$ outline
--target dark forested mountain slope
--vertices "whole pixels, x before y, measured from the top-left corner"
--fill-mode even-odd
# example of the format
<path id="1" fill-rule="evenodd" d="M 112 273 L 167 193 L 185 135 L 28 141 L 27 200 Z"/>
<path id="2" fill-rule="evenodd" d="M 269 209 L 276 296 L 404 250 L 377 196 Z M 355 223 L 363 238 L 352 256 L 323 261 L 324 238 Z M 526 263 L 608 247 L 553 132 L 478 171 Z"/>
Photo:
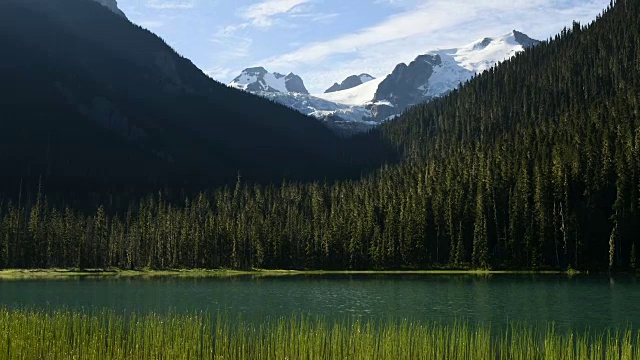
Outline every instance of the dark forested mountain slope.
<path id="1" fill-rule="evenodd" d="M 281 186 L 238 185 L 185 201 L 183 206 L 170 205 L 160 196 L 151 197 L 133 206 L 126 215 L 108 214 L 103 207 L 90 216 L 45 206 L 41 196 L 33 206 L 5 206 L 0 238 L 0 266 L 26 266 L 35 266 L 210 267 L 325 268 L 425 268 L 437 266 L 492 268 L 545 268 L 628 269 L 637 266 L 636 245 L 640 228 L 640 16 L 640 0 L 619 0 L 587 27 L 576 24 L 555 37 L 482 74 L 444 98 L 409 109 L 403 116 L 366 136 L 383 139 L 404 152 L 404 161 L 358 181 L 300 184 L 284 182 Z M 365 135 L 353 139 L 366 143 Z"/>
<path id="2" fill-rule="evenodd" d="M 93 1 L 85 0 L 5 0 L 0 3 L 0 100 L 0 164 L 3 182 L 17 189 L 18 179 L 42 177 L 45 184 L 81 184 L 92 186 L 96 184 L 159 185 L 171 184 L 204 186 L 235 178 L 239 171 L 247 179 L 278 181 L 284 177 L 302 179 L 329 177 L 345 173 L 352 163 L 342 157 L 342 144 L 330 131 L 316 121 L 268 101 L 227 87 L 208 78 L 188 60 L 179 56 L 158 37 Z"/>
<path id="3" fill-rule="evenodd" d="M 423 186 L 426 197 L 427 221 L 433 251 L 446 254 L 453 263 L 469 261 L 477 266 L 498 265 L 529 267 L 549 266 L 622 267 L 629 267 L 640 223 L 638 188 L 640 184 L 640 66 L 640 0 L 620 0 L 588 27 L 575 23 L 553 39 L 516 56 L 473 80 L 449 96 L 411 109 L 397 122 L 391 123 L 382 130 L 386 138 L 404 151 L 407 163 L 394 171 L 407 184 L 396 193 L 409 198 Z"/>

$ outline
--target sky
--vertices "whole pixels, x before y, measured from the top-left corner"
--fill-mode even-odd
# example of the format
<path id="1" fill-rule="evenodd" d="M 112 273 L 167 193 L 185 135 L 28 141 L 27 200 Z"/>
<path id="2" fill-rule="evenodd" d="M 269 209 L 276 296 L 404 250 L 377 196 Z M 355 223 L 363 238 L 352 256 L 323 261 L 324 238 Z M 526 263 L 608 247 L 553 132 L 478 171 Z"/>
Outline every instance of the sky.
<path id="1" fill-rule="evenodd" d="M 412 61 L 416 56 L 435 49 L 458 47 L 485 37 L 500 36 L 516 29 L 538 40 L 545 40 L 571 25 L 574 20 L 586 23 L 592 21 L 609 4 L 610 0 L 118 0 L 118 5 L 131 21 L 156 33 L 179 53 L 189 59 L 211 77 L 227 84 L 246 67 L 263 66 L 269 71 L 287 74 L 292 72 L 302 77 L 310 93 L 321 93 L 335 82 L 340 82 L 350 75 L 367 73 L 375 77 L 385 76 L 399 63 Z"/>

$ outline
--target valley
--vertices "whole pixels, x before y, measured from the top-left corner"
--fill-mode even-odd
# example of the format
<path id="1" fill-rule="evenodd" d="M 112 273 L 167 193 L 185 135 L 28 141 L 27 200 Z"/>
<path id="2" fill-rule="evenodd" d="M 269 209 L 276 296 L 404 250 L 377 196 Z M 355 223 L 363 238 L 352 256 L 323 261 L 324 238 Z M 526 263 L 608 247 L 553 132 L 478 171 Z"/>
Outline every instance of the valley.
<path id="1" fill-rule="evenodd" d="M 373 2 L 369 8 L 354 8 L 354 3 L 260 0 L 245 3 L 90 0 L 3 0 L 0 5 L 0 111 L 0 359 L 8 359 L 484 359 L 636 359 L 640 353 L 637 234 L 640 230 L 640 19 L 640 0 L 518 3 L 514 8 L 486 2 L 444 3 Z M 386 70 L 374 65 L 381 54 L 400 62 Z M 434 46 L 418 46 L 430 35 Z"/>

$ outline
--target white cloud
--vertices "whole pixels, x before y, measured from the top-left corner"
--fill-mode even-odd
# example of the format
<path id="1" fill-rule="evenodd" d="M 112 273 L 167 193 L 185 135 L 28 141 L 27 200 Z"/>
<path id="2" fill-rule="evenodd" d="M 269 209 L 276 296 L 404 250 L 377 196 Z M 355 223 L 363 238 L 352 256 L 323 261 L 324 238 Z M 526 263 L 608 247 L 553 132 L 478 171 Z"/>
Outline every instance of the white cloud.
<path id="1" fill-rule="evenodd" d="M 549 36 L 558 32 L 565 26 L 570 26 L 572 20 L 576 19 L 584 21 L 591 20 L 608 5 L 609 0 L 582 0 L 570 2 L 566 0 L 487 0 L 481 1 L 457 0 L 382 0 L 388 3 L 405 5 L 412 2 L 417 4 L 391 16 L 377 24 L 329 40 L 303 45 L 288 53 L 263 59 L 257 62 L 269 68 L 281 71 L 294 71 L 302 76 L 312 92 L 322 90 L 336 81 L 340 81 L 346 76 L 367 71 L 376 77 L 388 74 L 396 64 L 413 60 L 416 56 L 432 49 L 464 45 L 483 37 L 500 35 L 515 29 L 544 40 Z"/>
<path id="2" fill-rule="evenodd" d="M 219 28 L 217 32 L 211 37 L 210 42 L 216 45 L 216 56 L 221 59 L 225 59 L 226 61 L 230 61 L 249 56 L 251 52 L 251 47 L 253 43 L 253 39 L 250 37 L 238 34 L 239 31 L 246 28 L 247 24 L 241 24 L 237 25 L 230 25 Z"/>
<path id="3" fill-rule="evenodd" d="M 167 10 L 186 9 L 190 9 L 194 8 L 195 4 L 191 1 L 179 1 L 157 0 L 150 0 L 146 3 L 146 7 L 156 9 Z"/>
<path id="4" fill-rule="evenodd" d="M 139 20 L 141 21 L 137 21 L 137 24 L 147 29 L 151 30 L 159 28 L 165 25 L 163 21 L 153 20 Z"/>
<path id="5" fill-rule="evenodd" d="M 362 29 L 355 33 L 346 35 L 333 39 L 308 45 L 290 53 L 275 57 L 269 62 L 277 65 L 291 63 L 316 63 L 321 62 L 333 55 L 349 53 L 357 53 L 366 48 L 411 37 L 426 35 L 441 29 L 451 27 L 463 21 L 477 16 L 478 10 L 490 9 L 495 6 L 487 6 L 486 2 L 470 3 L 466 1 L 452 1 L 433 1 L 426 5 L 422 5 L 415 9 L 398 14 L 374 26 Z M 511 3 L 533 4 L 541 0 L 515 0 Z"/>
<path id="6" fill-rule="evenodd" d="M 218 30 L 214 36 L 216 38 L 227 38 L 235 36 L 236 33 L 240 30 L 244 29 L 249 25 L 245 23 L 241 24 L 229 25 L 223 27 Z"/>
<path id="7" fill-rule="evenodd" d="M 233 74 L 233 70 L 229 68 L 225 67 L 218 67 L 207 70 L 203 72 L 210 77 L 217 80 L 227 78 Z"/>
<path id="8" fill-rule="evenodd" d="M 262 0 L 261 2 L 242 9 L 239 16 L 251 22 L 250 23 L 254 26 L 262 28 L 267 28 L 272 26 L 274 17 L 284 14 L 291 13 L 296 13 L 301 11 L 300 6 L 311 1 L 309 0 Z"/>
<path id="9" fill-rule="evenodd" d="M 221 48 L 216 55 L 220 58 L 228 60 L 234 60 L 240 58 L 245 58 L 250 55 L 253 42 L 251 38 L 247 37 L 235 36 L 225 38 L 221 37 L 215 37 L 211 39 L 211 42 L 218 44 Z"/>

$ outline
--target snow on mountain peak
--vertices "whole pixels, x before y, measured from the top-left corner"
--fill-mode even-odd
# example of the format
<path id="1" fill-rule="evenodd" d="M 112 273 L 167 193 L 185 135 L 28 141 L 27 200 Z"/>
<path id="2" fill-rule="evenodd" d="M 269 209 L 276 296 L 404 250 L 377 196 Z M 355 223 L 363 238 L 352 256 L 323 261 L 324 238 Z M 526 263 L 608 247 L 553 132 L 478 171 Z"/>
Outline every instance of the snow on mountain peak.
<path id="1" fill-rule="evenodd" d="M 286 76 L 277 72 L 271 73 L 262 67 L 245 68 L 229 85 L 239 89 L 251 92 L 274 92 L 287 93 L 291 92 L 295 93 L 308 94 L 303 82 L 300 77 L 292 73 Z"/>
<path id="2" fill-rule="evenodd" d="M 323 94 L 319 94 L 313 95 L 319 98 L 341 104 L 353 106 L 362 106 L 372 101 L 380 83 L 385 79 L 383 78 L 377 78 L 354 87 L 343 90 L 330 92 L 326 92 Z"/>
<path id="3" fill-rule="evenodd" d="M 433 50 L 418 56 L 408 64 L 399 63 L 389 75 L 375 79 L 367 74 L 353 75 L 344 80 L 340 85 L 336 83 L 323 94 L 309 95 L 298 75 L 290 74 L 286 76 L 278 73 L 270 73 L 262 67 L 245 69 L 230 85 L 271 99 L 298 110 L 305 114 L 319 118 L 334 127 L 354 132 L 366 130 L 383 122 L 394 118 L 408 107 L 444 95 L 458 87 L 463 82 L 526 49 L 540 43 L 515 30 L 507 34 L 495 37 L 487 37 L 458 48 Z"/>
<path id="4" fill-rule="evenodd" d="M 367 82 L 375 79 L 376 78 L 370 75 L 365 73 L 366 74 L 360 74 L 359 77 L 363 84 Z"/>
<path id="5" fill-rule="evenodd" d="M 350 89 L 375 79 L 375 78 L 368 74 L 364 73 L 359 75 L 352 75 L 348 77 L 339 84 L 335 83 L 329 88 L 324 93 L 330 93 Z"/>
<path id="6" fill-rule="evenodd" d="M 515 30 L 507 34 L 496 37 L 487 37 L 458 48 L 433 50 L 419 56 L 409 64 L 402 63 L 397 65 L 391 74 L 384 78 L 344 90 L 315 95 L 326 100 L 352 106 L 358 105 L 370 108 L 375 117 L 379 120 L 386 118 L 391 114 L 399 113 L 410 106 L 446 94 L 474 76 L 513 56 L 527 48 L 540 43 Z"/>
<path id="7" fill-rule="evenodd" d="M 459 64 L 459 66 L 473 73 L 471 75 L 485 71 L 497 63 L 505 60 L 524 50 L 524 49 L 538 44 L 539 42 L 530 38 L 524 34 L 514 30 L 507 34 L 497 37 L 481 39 L 470 44 L 457 48 L 431 51 L 430 54 L 436 54 L 441 56 L 444 62 L 451 60 Z"/>

